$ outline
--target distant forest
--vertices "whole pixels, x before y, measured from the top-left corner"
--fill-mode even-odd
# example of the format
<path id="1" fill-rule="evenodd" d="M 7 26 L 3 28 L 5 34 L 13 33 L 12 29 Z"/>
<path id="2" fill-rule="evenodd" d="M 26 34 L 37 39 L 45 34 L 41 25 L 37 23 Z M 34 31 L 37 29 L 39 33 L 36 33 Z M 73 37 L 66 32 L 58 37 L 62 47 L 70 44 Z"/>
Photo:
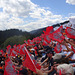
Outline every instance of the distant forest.
<path id="1" fill-rule="evenodd" d="M 0 31 L 0 48 L 4 48 L 8 45 L 10 44 L 11 45 L 13 41 L 14 43 L 12 44 L 21 44 L 24 43 L 24 40 L 31 39 L 34 37 L 33 35 L 28 32 L 24 31 L 23 33 L 22 30 L 14 29 L 8 29 L 10 30 Z M 16 40 L 15 41 L 15 39 L 16 39 Z M 12 42 L 11 43 L 11 41 L 12 41 Z M 22 40 L 22 43 L 21 42 Z M 7 44 L 7 42 L 8 42 L 8 43 Z M 19 43 L 17 43 L 17 42 L 18 42 Z M 5 46 L 5 44 L 6 44 L 6 45 Z"/>

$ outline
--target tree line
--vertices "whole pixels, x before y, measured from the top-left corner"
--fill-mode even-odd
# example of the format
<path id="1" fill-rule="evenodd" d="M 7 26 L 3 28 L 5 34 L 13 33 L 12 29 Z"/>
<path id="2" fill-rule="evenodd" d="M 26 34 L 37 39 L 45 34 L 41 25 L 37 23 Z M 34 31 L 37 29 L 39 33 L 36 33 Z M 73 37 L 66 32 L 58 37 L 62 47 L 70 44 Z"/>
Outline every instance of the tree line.
<path id="1" fill-rule="evenodd" d="M 28 32 L 26 31 L 22 32 L 24 31 L 17 29 L 10 29 L 8 30 L 0 31 L 0 49 L 5 48 L 6 48 L 7 44 L 8 45 L 14 46 L 12 45 L 17 44 L 18 45 L 19 44 L 23 44 L 24 42 L 24 40 L 33 39 L 34 36 Z"/>

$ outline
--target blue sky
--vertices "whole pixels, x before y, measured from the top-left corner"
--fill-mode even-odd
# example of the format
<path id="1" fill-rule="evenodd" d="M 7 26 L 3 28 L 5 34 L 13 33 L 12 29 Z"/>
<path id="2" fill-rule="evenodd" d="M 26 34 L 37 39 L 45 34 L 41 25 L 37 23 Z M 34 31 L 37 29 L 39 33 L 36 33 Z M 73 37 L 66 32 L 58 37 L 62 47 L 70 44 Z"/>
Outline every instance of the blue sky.
<path id="1" fill-rule="evenodd" d="M 71 13 L 75 13 L 75 9 L 74 11 L 75 7 L 75 5 L 70 4 L 66 3 L 66 0 L 41 0 L 43 1 L 39 0 L 31 0 L 32 2 L 40 6 L 41 7 L 48 7 L 50 11 L 53 11 L 51 12 L 58 15 L 59 14 L 60 14 L 64 16 L 70 16 L 67 14 Z"/>
<path id="2" fill-rule="evenodd" d="M 0 0 L 0 30 L 13 29 L 13 28 L 18 29 L 25 31 L 29 31 L 27 32 L 34 30 L 45 27 L 50 26 L 54 24 L 63 22 L 67 20 L 69 20 L 70 17 L 75 17 L 75 0 Z"/>

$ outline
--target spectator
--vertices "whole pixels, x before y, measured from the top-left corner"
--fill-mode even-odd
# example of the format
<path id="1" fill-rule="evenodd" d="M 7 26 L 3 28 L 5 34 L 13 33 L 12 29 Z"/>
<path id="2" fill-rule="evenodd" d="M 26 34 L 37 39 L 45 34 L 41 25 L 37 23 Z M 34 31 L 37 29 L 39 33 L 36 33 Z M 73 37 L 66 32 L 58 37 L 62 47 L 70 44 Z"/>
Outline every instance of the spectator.
<path id="1" fill-rule="evenodd" d="M 44 60 L 41 64 L 41 65 L 45 63 L 47 60 L 49 65 L 48 67 L 43 69 L 44 72 L 47 73 L 49 74 L 47 75 L 54 75 L 55 71 L 56 72 L 53 68 L 54 61 L 52 57 L 54 53 L 52 51 L 48 51 L 47 54 L 48 58 Z"/>

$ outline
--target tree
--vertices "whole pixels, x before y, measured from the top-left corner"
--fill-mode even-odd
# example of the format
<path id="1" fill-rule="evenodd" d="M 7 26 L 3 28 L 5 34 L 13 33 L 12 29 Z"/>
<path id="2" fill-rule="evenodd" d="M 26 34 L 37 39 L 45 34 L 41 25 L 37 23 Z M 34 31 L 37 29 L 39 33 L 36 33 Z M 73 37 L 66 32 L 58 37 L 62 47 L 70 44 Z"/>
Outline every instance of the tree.
<path id="1" fill-rule="evenodd" d="M 14 45 L 17 44 L 15 45 L 22 44 L 25 42 L 23 41 L 28 39 L 24 36 L 14 36 L 9 38 L 4 42 L 4 48 L 5 48 L 9 45 L 11 45 L 13 48 L 13 44 Z"/>

